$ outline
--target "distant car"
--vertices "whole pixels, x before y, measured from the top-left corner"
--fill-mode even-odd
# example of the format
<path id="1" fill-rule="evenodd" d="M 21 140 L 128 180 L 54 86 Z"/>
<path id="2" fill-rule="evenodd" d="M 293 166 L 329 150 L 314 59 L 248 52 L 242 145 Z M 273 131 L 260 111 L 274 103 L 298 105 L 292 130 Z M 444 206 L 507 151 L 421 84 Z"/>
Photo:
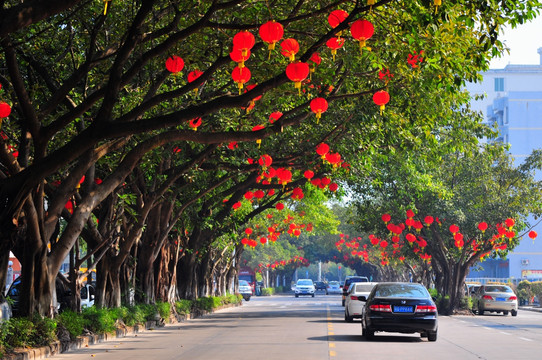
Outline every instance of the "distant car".
<path id="1" fill-rule="evenodd" d="M 82 287 L 80 291 L 81 297 L 81 308 L 90 307 L 94 305 L 95 297 L 95 287 L 91 284 L 87 284 Z"/>
<path id="2" fill-rule="evenodd" d="M 325 291 L 327 287 L 327 286 L 326 282 L 320 281 L 316 282 L 315 283 L 315 289 L 316 291 L 321 290 Z"/>
<path id="3" fill-rule="evenodd" d="M 331 294 L 342 294 L 342 290 L 339 282 L 337 281 L 330 281 L 327 286 L 326 291 L 326 295 Z"/>
<path id="4" fill-rule="evenodd" d="M 411 283 L 392 282 L 388 283 L 379 283 L 374 286 L 369 296 L 359 296 L 359 300 L 366 301 L 364 306 L 361 325 L 362 329 L 362 335 L 368 340 L 374 339 L 375 332 L 420 333 L 422 337 L 427 337 L 429 341 L 436 341 L 438 329 L 437 308 L 425 286 L 417 283 Z"/>
<path id="5" fill-rule="evenodd" d="M 512 316 L 517 316 L 518 310 L 518 298 L 512 289 L 506 285 L 481 285 L 473 295 L 473 311 L 477 312 L 479 315 L 483 315 L 485 311 L 501 313 L 508 316 L 509 311 Z"/>
<path id="6" fill-rule="evenodd" d="M 347 276 L 342 286 L 342 306 L 346 306 L 345 305 L 346 294 L 351 283 L 356 282 L 369 282 L 368 278 L 364 276 Z"/>
<path id="7" fill-rule="evenodd" d="M 244 297 L 242 298 L 246 301 L 249 301 L 252 295 L 252 288 L 248 281 L 244 280 L 239 280 L 239 293 Z"/>
<path id="8" fill-rule="evenodd" d="M 480 284 L 468 283 L 467 282 L 466 287 L 467 290 L 465 294 L 467 296 L 473 296 L 473 295 L 481 286 Z"/>
<path id="9" fill-rule="evenodd" d="M 313 297 L 315 296 L 315 287 L 313 281 L 310 279 L 299 279 L 296 284 L 295 291 L 295 296 L 296 298 L 300 296 L 301 295 L 309 295 Z"/>
<path id="10" fill-rule="evenodd" d="M 359 300 L 359 296 L 363 296 L 368 297 L 372 289 L 376 284 L 372 282 L 366 283 L 361 283 L 353 282 L 350 286 L 347 292 L 345 303 L 345 321 L 352 322 L 354 318 L 361 318 L 364 302 Z"/>

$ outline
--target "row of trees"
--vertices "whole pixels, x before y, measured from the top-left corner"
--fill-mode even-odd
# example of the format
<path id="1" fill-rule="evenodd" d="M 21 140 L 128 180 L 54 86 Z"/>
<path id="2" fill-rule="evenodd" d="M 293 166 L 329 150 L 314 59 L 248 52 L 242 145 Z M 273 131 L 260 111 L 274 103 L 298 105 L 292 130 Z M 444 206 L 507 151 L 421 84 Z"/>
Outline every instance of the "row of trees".
<path id="1" fill-rule="evenodd" d="M 309 225 L 322 233 L 330 223 L 320 206 L 337 188 L 328 184 L 346 180 L 384 182 L 383 175 L 375 171 L 382 157 L 419 150 L 420 157 L 404 159 L 409 163 L 466 149 L 489 131 L 463 106 L 468 99 L 459 89 L 464 80 L 476 80 L 479 71 L 487 68 L 489 57 L 504 50 L 497 36 L 504 23 L 520 23 L 536 15 L 537 0 L 519 4 L 446 1 L 437 11 L 428 1 L 381 1 L 373 5 L 342 0 L 260 2 L 255 0 L 203 1 L 135 0 L 131 2 L 110 2 L 105 13 L 102 2 L 92 1 L 4 1 L 1 13 L 0 100 L 11 107 L 11 115 L 2 119 L 0 145 L 0 283 L 4 278 L 10 249 L 23 262 L 21 308 L 25 314 L 35 313 L 53 315 L 55 279 L 65 257 L 70 256 L 72 269 L 69 281 L 75 295 L 85 274 L 76 272 L 83 264 L 97 269 L 98 306 L 119 306 L 134 290 L 137 300 L 149 302 L 180 297 L 193 298 L 214 292 L 224 292 L 233 279 L 243 248 L 243 232 L 249 222 L 272 221 L 278 203 L 286 204 L 289 223 Z M 294 59 L 307 63 L 316 51 L 322 60 L 297 90 L 286 70 L 292 60 L 273 50 L 256 35 L 260 26 L 271 19 L 284 26 L 283 39 L 295 38 L 301 47 Z M 247 30 L 256 38 L 244 65 L 231 61 L 234 35 Z M 363 18 L 373 22 L 376 32 L 363 49 L 349 34 L 350 23 Z M 325 98 L 330 106 L 319 121 L 309 109 L 313 98 Z M 392 97 L 382 114 L 371 95 L 384 88 Z M 349 15 L 333 28 L 328 21 L 329 13 L 340 8 Z M 231 72 L 244 66 L 251 71 L 251 79 L 245 85 Z M 326 44 L 332 38 L 345 44 L 333 56 Z M 247 192 L 264 191 L 266 196 L 250 201 Z M 166 69 L 166 61 L 175 55 L 183 59 L 183 67 L 178 59 Z M 328 155 L 315 150 L 323 143 L 329 144 Z M 199 70 L 197 80 L 187 74 Z"/>

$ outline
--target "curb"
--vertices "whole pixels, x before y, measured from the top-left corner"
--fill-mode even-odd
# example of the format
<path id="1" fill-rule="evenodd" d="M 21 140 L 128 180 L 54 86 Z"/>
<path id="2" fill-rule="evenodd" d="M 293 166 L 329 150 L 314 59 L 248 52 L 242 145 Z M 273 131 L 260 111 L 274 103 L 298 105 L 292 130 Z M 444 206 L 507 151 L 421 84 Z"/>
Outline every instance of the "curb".
<path id="1" fill-rule="evenodd" d="M 167 324 L 162 320 L 154 321 L 148 321 L 143 325 L 138 325 L 131 327 L 126 326 L 117 328 L 115 333 L 108 333 L 96 335 L 88 335 L 80 336 L 75 340 L 67 342 L 56 341 L 48 345 L 43 347 L 26 349 L 16 348 L 13 353 L 4 354 L 3 360 L 35 360 L 42 359 L 72 350 L 84 348 L 88 347 L 92 345 L 122 338 L 144 332 L 156 328 L 163 327 Z M 188 320 L 201 317 L 227 308 L 242 306 L 242 303 L 238 305 L 228 305 L 219 307 L 212 311 L 200 311 L 184 315 L 172 315 L 168 324 L 175 324 L 182 323 Z"/>

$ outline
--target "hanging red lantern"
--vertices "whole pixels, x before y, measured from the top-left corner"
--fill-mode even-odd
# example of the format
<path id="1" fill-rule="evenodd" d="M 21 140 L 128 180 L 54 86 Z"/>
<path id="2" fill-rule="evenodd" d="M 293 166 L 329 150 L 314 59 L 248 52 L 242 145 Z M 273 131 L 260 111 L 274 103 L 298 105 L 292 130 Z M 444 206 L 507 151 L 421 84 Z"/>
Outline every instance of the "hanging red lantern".
<path id="1" fill-rule="evenodd" d="M 254 193 L 250 191 L 247 191 L 244 195 L 245 199 L 250 201 L 254 196 Z M 251 235 L 249 234 L 247 233 L 247 235 Z"/>
<path id="2" fill-rule="evenodd" d="M 382 217 L 381 216 L 383 223 L 384 221 L 386 225 L 391 219 L 391 215 L 386 213 L 387 214 L 383 214 Z"/>
<path id="3" fill-rule="evenodd" d="M 488 224 L 486 222 L 482 222 L 478 224 L 478 229 L 483 233 L 487 230 L 488 226 Z"/>
<path id="4" fill-rule="evenodd" d="M 233 49 L 229 54 L 231 59 L 238 64 L 239 67 L 241 68 L 245 67 L 245 61 L 246 61 L 250 58 L 251 54 L 250 50 L 248 50 L 244 55 L 243 52 L 239 49 Z"/>
<path id="5" fill-rule="evenodd" d="M 374 33 L 374 27 L 372 23 L 366 20 L 361 20 L 361 19 L 354 22 L 351 27 L 351 33 L 354 39 L 359 40 L 360 49 L 360 53 L 366 45 L 366 41 L 372 37 Z"/>
<path id="6" fill-rule="evenodd" d="M 434 221 L 434 218 L 431 216 L 426 216 L 424 219 L 424 221 L 426 225 L 426 226 L 430 226 Z"/>
<path id="7" fill-rule="evenodd" d="M 316 149 L 317 154 L 320 155 L 323 160 L 325 159 L 325 155 L 329 152 L 329 145 L 325 144 L 326 143 L 322 143 L 318 145 Z"/>
<path id="8" fill-rule="evenodd" d="M 345 42 L 344 38 L 334 37 L 325 42 L 327 43 L 326 44 L 331 50 L 333 61 L 335 60 L 335 56 L 337 52 L 338 48 L 339 49 L 343 46 Z"/>
<path id="9" fill-rule="evenodd" d="M 281 54 L 289 58 L 290 62 L 292 62 L 295 60 L 295 56 L 299 51 L 299 44 L 296 40 L 292 38 L 288 38 L 288 39 L 283 40 L 280 45 L 281 45 Z"/>
<path id="10" fill-rule="evenodd" d="M 309 74 L 309 67 L 307 63 L 296 61 L 298 62 L 291 63 L 287 66 L 286 70 L 286 74 L 289 79 L 294 82 L 294 86 L 299 90 L 299 94 L 301 95 L 301 82 L 306 79 Z"/>
<path id="11" fill-rule="evenodd" d="M 319 53 L 317 52 L 314 52 L 309 60 L 310 66 L 310 75 L 315 72 L 317 64 L 318 65 L 320 65 L 322 60 Z"/>
<path id="12" fill-rule="evenodd" d="M 238 84 L 239 94 L 240 96 L 241 94 L 241 90 L 242 90 L 245 83 L 249 81 L 251 77 L 251 73 L 249 69 L 246 67 L 240 68 L 242 67 L 235 67 L 233 71 L 232 72 L 232 77 L 234 81 Z"/>
<path id="13" fill-rule="evenodd" d="M 322 113 L 324 113 L 328 108 L 328 103 L 326 99 L 319 97 L 314 99 L 313 99 L 310 104 L 311 109 L 316 115 L 317 123 L 318 123 Z"/>
<path id="14" fill-rule="evenodd" d="M 333 28 L 335 28 L 343 22 L 349 15 L 346 11 L 342 10 L 338 9 L 340 10 L 335 10 L 331 12 L 328 16 L 328 21 L 329 25 Z"/>
<path id="15" fill-rule="evenodd" d="M 271 166 L 272 162 L 272 158 L 270 155 L 266 154 L 263 154 L 258 161 L 259 164 L 264 170 Z"/>
<path id="16" fill-rule="evenodd" d="M 259 29 L 259 34 L 261 38 L 264 42 L 268 44 L 269 54 L 271 54 L 271 51 L 275 49 L 276 43 L 283 37 L 284 31 L 283 26 L 279 23 L 274 20 L 271 20 L 261 25 Z"/>
<path id="17" fill-rule="evenodd" d="M 197 128 L 202 124 L 202 120 L 201 117 L 197 117 L 199 118 L 195 118 L 189 121 L 189 126 L 195 131 L 197 131 Z"/>
<path id="18" fill-rule="evenodd" d="M 515 220 L 511 218 L 507 218 L 505 221 L 505 225 L 509 228 L 513 227 L 515 224 Z"/>
<path id="19" fill-rule="evenodd" d="M 252 130 L 253 132 L 261 130 L 265 128 L 265 126 L 260 124 L 261 125 L 257 125 L 252 128 Z M 258 145 L 258 147 L 260 147 L 262 139 L 261 141 L 261 139 L 257 139 L 256 141 Z"/>
<path id="20" fill-rule="evenodd" d="M 313 178 L 314 176 L 314 172 L 311 170 L 306 170 L 304 173 L 304 177 L 309 180 Z"/>
<path id="21" fill-rule="evenodd" d="M 184 60 L 181 58 L 175 55 L 173 55 L 166 60 L 166 69 L 172 73 L 174 74 L 178 74 L 184 67 Z"/>
<path id="22" fill-rule="evenodd" d="M 276 204 L 275 208 L 280 211 L 284 209 L 284 204 L 279 202 L 279 203 Z"/>
<path id="23" fill-rule="evenodd" d="M 233 39 L 233 43 L 234 49 L 237 49 L 241 51 L 243 56 L 246 56 L 249 50 L 253 47 L 255 43 L 255 38 L 253 34 L 248 31 L 241 31 L 235 35 Z"/>
<path id="24" fill-rule="evenodd" d="M 191 83 L 198 79 L 203 73 L 203 72 L 197 69 L 192 71 L 187 75 L 188 82 Z M 198 92 L 198 88 L 197 86 L 194 90 L 194 93 L 197 94 Z M 203 83 L 199 83 L 198 86 L 202 84 Z"/>
<path id="25" fill-rule="evenodd" d="M 455 234 L 459 232 L 459 227 L 456 225 L 454 224 L 449 227 L 450 232 L 455 235 Z"/>
<path id="26" fill-rule="evenodd" d="M 254 196 L 255 198 L 260 200 L 261 199 L 265 196 L 265 192 L 262 190 L 257 190 L 254 192 Z"/>
<path id="27" fill-rule="evenodd" d="M 334 183 L 330 183 L 328 187 L 330 191 L 335 192 L 338 188 L 338 184 L 337 184 L 333 182 Z"/>
<path id="28" fill-rule="evenodd" d="M 281 112 L 274 112 L 270 115 L 269 119 L 269 122 L 272 124 L 276 121 L 280 119 L 281 116 L 282 118 L 283 113 Z"/>
<path id="29" fill-rule="evenodd" d="M 4 102 L 0 102 L 0 119 L 3 118 L 5 118 L 9 116 L 11 112 L 11 106 L 8 104 Z"/>
<path id="30" fill-rule="evenodd" d="M 537 236 L 537 232 L 533 230 L 534 231 L 530 231 L 528 235 L 533 241 Z"/>
<path id="31" fill-rule="evenodd" d="M 382 115 L 383 110 L 385 109 L 385 105 L 389 102 L 390 98 L 388 92 L 384 90 L 381 90 L 376 92 L 373 96 L 373 100 L 375 104 L 380 106 L 380 114 Z"/>

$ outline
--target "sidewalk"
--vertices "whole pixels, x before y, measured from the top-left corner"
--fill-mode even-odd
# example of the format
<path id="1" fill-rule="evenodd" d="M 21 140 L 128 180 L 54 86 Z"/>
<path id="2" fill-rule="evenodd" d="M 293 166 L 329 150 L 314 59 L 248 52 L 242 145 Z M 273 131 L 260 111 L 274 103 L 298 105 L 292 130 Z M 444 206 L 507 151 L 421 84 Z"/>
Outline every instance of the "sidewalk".
<path id="1" fill-rule="evenodd" d="M 538 312 L 542 312 L 542 307 L 533 305 L 527 305 L 525 306 L 519 306 L 520 311 L 521 310 L 524 310 Z"/>

